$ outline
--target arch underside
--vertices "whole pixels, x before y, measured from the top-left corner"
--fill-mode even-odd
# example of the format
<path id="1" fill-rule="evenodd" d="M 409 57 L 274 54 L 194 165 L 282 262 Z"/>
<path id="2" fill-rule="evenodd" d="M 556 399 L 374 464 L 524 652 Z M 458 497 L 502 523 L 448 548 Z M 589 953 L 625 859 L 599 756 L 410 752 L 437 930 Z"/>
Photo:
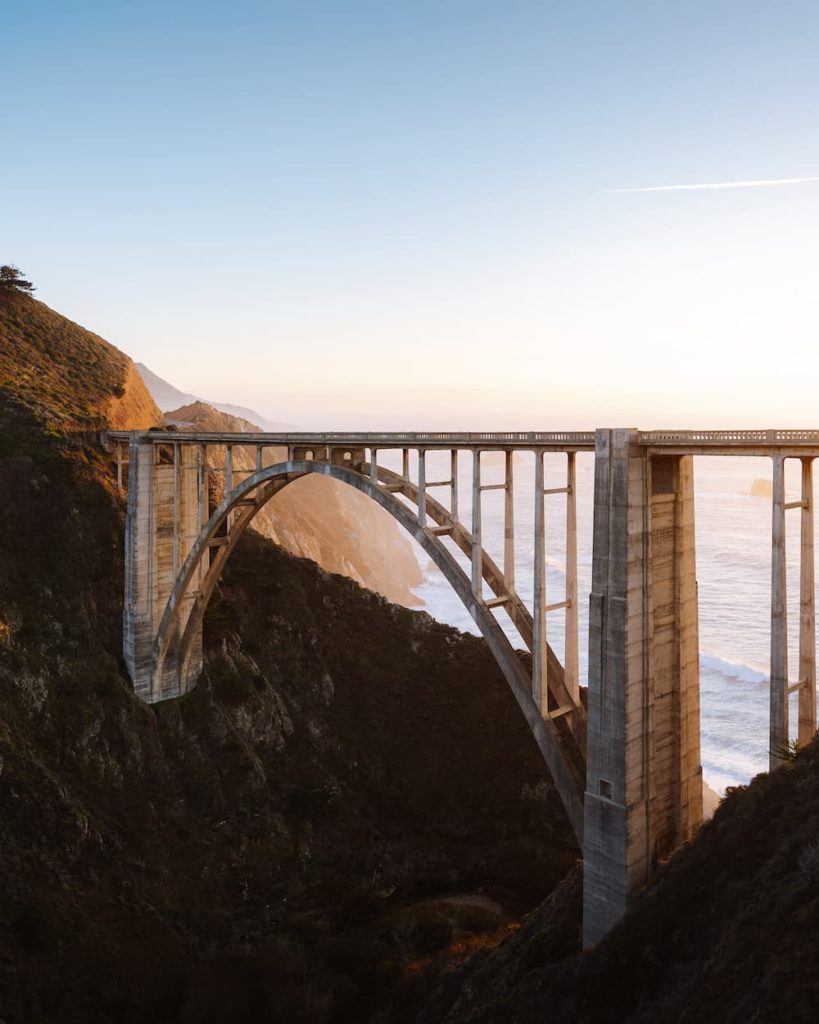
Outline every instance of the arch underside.
<path id="1" fill-rule="evenodd" d="M 558 718 L 544 716 L 532 697 L 531 673 L 482 598 L 475 595 L 466 573 L 438 534 L 419 524 L 417 511 L 399 500 L 398 493 L 418 505 L 418 485 L 380 465 L 374 481 L 367 463 L 352 467 L 308 460 L 280 463 L 257 471 L 227 494 L 204 525 L 177 578 L 154 641 L 153 688 L 159 699 L 186 691 L 194 683 L 198 666 L 191 666 L 191 657 L 210 597 L 234 547 L 259 510 L 289 483 L 315 472 L 341 481 L 366 494 L 388 512 L 420 545 L 445 576 L 473 618 L 497 662 L 546 761 L 577 838 L 582 843 L 583 795 L 585 784 L 585 709 L 573 701 L 564 683 L 562 666 L 548 648 L 548 711 L 574 709 Z M 482 554 L 482 578 L 496 595 L 507 594 L 504 607 L 528 648 L 532 651 L 533 617 L 516 593 L 508 593 L 501 570 L 484 550 Z M 427 517 L 446 533 L 464 554 L 472 556 L 472 534 L 428 493 L 424 494 Z M 184 601 L 195 578 L 200 580 L 194 602 Z M 182 607 L 190 611 L 183 622 Z"/>

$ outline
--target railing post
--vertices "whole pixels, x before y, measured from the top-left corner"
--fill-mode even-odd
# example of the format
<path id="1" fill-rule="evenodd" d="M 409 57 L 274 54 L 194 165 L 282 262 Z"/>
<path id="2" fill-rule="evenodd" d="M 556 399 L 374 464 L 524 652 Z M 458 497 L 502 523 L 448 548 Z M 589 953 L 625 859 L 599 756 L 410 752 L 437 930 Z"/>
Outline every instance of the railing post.
<path id="1" fill-rule="evenodd" d="M 810 743 L 816 731 L 816 644 L 815 611 L 814 546 L 814 508 L 812 458 L 802 458 L 801 490 L 802 508 L 801 512 L 800 603 L 799 658 L 798 741 L 801 748 Z"/>
<path id="2" fill-rule="evenodd" d="M 478 599 L 482 599 L 482 534 L 481 511 L 481 453 L 479 449 L 473 449 L 472 520 L 471 582 L 473 595 Z"/>
<path id="3" fill-rule="evenodd" d="M 772 516 L 771 613 L 770 710 L 769 766 L 772 771 L 783 762 L 789 739 L 788 720 L 788 659 L 787 636 L 787 595 L 784 458 L 782 454 L 776 454 L 773 458 Z"/>
<path id="4" fill-rule="evenodd" d="M 513 450 L 506 450 L 505 456 L 504 527 L 504 583 L 507 594 L 513 592 L 515 585 L 515 532 L 514 523 Z"/>
<path id="5" fill-rule="evenodd" d="M 548 713 L 548 667 L 546 625 L 545 524 L 543 451 L 536 451 L 535 458 L 534 496 L 535 500 L 534 519 L 534 582 L 533 605 L 532 691 L 533 700 L 545 718 Z"/>
<path id="6" fill-rule="evenodd" d="M 567 605 L 565 615 L 565 637 L 564 678 L 567 689 L 576 704 L 580 702 L 579 683 L 578 609 L 577 558 L 576 487 L 576 452 L 567 452 L 567 497 L 566 520 L 566 595 Z"/>

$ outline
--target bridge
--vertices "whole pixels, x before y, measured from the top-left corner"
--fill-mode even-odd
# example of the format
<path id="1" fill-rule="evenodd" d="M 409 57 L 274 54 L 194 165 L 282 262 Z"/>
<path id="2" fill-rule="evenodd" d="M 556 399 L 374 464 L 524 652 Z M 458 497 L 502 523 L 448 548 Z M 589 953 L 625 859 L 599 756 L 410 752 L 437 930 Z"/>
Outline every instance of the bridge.
<path id="1" fill-rule="evenodd" d="M 770 765 L 773 770 L 789 755 L 788 696 L 798 690 L 798 741 L 804 746 L 816 732 L 816 658 L 812 466 L 819 453 L 819 431 L 641 431 L 634 429 L 600 429 L 588 432 L 426 433 L 253 433 L 109 432 L 105 443 L 115 452 L 118 486 L 127 493 L 124 657 L 137 695 L 149 703 L 176 697 L 194 686 L 202 668 L 202 622 L 207 605 L 229 556 L 258 511 L 289 483 L 316 472 L 363 491 L 398 521 L 437 565 L 468 610 L 492 652 L 547 763 L 584 857 L 584 943 L 593 944 L 611 928 L 663 860 L 695 833 L 703 817 L 699 708 L 699 641 L 695 551 L 693 455 L 764 456 L 772 459 Z M 576 455 L 594 452 L 594 506 L 587 701 L 580 694 L 578 637 Z M 515 586 L 515 456 L 523 451 L 534 457 L 533 600 L 528 607 Z M 800 509 L 800 591 L 799 662 L 796 682 L 789 681 L 787 632 L 786 512 Z M 551 603 L 546 599 L 546 499 L 565 501 L 565 593 Z M 499 565 L 484 547 L 482 524 L 483 494 L 490 490 L 503 491 L 504 553 Z M 547 643 L 547 614 L 559 608 L 565 612 L 563 665 Z M 459 458 L 471 459 L 471 520 L 464 523 L 459 514 Z M 801 461 L 801 498 L 789 504 L 785 497 L 785 461 Z M 545 486 L 544 455 L 565 455 L 565 479 L 559 487 Z M 502 452 L 503 482 L 483 482 L 481 455 Z M 427 455 L 449 452 L 445 479 L 428 478 Z M 505 614 L 516 628 L 530 656 L 515 651 L 497 615 Z M 235 466 L 237 449 L 251 454 L 251 470 Z M 386 452 L 400 469 L 384 466 Z"/>

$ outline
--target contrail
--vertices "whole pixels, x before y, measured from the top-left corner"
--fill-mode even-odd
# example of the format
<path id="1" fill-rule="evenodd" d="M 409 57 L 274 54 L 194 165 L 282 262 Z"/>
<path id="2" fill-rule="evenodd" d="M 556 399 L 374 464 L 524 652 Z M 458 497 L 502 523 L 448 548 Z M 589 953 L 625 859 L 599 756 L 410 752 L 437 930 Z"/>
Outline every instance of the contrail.
<path id="1" fill-rule="evenodd" d="M 679 184 L 659 186 L 628 188 L 606 189 L 606 193 L 627 193 L 689 190 L 726 189 L 764 187 L 815 182 L 819 181 L 819 176 L 752 180 L 712 183 Z"/>

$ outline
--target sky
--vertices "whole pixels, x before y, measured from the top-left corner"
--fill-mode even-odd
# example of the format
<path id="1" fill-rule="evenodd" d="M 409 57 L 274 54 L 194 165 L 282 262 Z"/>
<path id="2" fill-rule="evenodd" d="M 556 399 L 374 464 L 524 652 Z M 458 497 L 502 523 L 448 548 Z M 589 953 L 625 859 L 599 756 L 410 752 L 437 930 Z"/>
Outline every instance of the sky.
<path id="1" fill-rule="evenodd" d="M 20 265 L 47 304 L 103 336 L 186 392 L 244 405 L 310 429 L 512 429 L 819 425 L 819 4 L 787 2 L 434 0 L 225 2 L 5 1 L 0 24 L 5 100 L 0 109 L 0 262 Z"/>

